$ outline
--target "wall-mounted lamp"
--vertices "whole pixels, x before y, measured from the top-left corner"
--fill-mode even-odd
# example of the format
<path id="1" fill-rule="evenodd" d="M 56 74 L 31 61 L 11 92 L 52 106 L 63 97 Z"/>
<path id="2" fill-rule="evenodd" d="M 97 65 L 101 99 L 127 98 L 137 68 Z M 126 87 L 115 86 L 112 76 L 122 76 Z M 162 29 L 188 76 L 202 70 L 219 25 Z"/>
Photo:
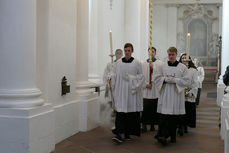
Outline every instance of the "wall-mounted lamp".
<path id="1" fill-rule="evenodd" d="M 61 84 L 62 88 L 61 96 L 62 94 L 62 96 L 68 94 L 66 93 L 70 93 L 70 85 L 67 85 L 67 80 L 65 76 L 62 78 Z"/>

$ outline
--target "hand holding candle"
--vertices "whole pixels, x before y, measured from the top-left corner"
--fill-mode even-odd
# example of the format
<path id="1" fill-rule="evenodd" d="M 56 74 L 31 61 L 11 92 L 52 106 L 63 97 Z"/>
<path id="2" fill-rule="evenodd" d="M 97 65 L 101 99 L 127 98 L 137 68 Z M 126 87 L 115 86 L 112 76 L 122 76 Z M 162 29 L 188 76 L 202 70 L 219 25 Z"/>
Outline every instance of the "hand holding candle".
<path id="1" fill-rule="evenodd" d="M 191 34 L 189 32 L 187 35 L 187 48 L 186 53 L 187 51 L 186 55 L 187 53 L 187 59 L 189 59 L 190 45 L 190 40 Z"/>

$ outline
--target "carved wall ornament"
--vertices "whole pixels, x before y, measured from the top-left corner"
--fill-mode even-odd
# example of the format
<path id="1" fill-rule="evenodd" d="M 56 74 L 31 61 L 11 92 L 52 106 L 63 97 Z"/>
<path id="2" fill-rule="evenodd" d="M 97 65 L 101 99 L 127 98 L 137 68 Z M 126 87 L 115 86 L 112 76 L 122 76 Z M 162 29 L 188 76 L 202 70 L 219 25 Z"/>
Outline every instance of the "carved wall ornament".
<path id="1" fill-rule="evenodd" d="M 184 9 L 182 17 L 178 18 L 181 20 L 182 20 L 190 16 L 193 17 L 207 17 L 213 19 L 211 20 L 215 20 L 219 18 L 215 16 L 214 15 L 214 14 L 212 10 L 210 9 L 208 9 L 207 5 L 200 4 L 196 3 L 197 4 L 182 5 L 180 6 L 184 6 L 182 7 L 186 9 Z"/>
<path id="2" fill-rule="evenodd" d="M 186 35 L 189 31 L 190 33 L 190 28 L 192 29 L 196 29 L 196 27 L 202 27 L 200 31 L 200 29 L 193 36 L 197 37 L 199 38 L 195 38 L 195 41 L 198 42 L 197 40 L 203 40 L 203 45 L 199 44 L 200 48 L 204 48 L 205 51 L 201 53 L 197 53 L 197 51 L 191 50 L 189 51 L 193 54 L 194 54 L 198 55 L 196 57 L 200 59 L 206 66 L 216 66 L 217 64 L 217 56 L 218 50 L 216 46 L 217 42 L 218 34 L 214 32 L 213 28 L 213 24 L 219 24 L 217 13 L 218 9 L 217 5 L 203 4 L 195 3 L 197 4 L 183 4 L 179 5 L 177 13 L 178 18 L 178 22 L 177 41 L 177 47 L 181 53 L 186 51 Z M 194 39 L 192 36 L 191 32 L 191 39 Z M 192 40 L 191 41 L 191 46 L 192 44 Z M 204 45 L 204 47 L 200 46 Z M 204 40 L 203 38 L 204 35 Z"/>

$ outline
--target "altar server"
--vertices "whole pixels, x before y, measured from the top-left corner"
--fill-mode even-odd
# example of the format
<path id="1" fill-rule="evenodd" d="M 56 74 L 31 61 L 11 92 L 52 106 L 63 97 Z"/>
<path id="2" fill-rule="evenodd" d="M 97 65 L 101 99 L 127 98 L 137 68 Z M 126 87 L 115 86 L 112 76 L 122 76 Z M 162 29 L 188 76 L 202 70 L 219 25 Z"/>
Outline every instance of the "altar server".
<path id="1" fill-rule="evenodd" d="M 199 105 L 201 92 L 202 86 L 203 81 L 205 76 L 205 72 L 203 67 L 200 61 L 196 58 L 195 57 L 194 62 L 195 66 L 197 67 L 198 77 L 198 90 L 196 100 L 196 105 Z"/>
<path id="2" fill-rule="evenodd" d="M 142 131 L 145 132 L 147 131 L 147 125 L 151 125 L 150 130 L 152 131 L 156 130 L 155 129 L 154 125 L 157 125 L 158 124 L 158 120 L 157 107 L 159 94 L 157 88 L 156 88 L 154 80 L 152 80 L 152 76 L 155 75 L 156 70 L 159 66 L 163 64 L 163 62 L 155 58 L 156 54 L 156 48 L 152 47 L 151 46 L 148 50 L 149 55 L 149 59 L 142 63 L 143 74 L 145 78 L 145 81 L 143 87 L 143 103 L 142 122 Z"/>
<path id="3" fill-rule="evenodd" d="M 159 129 L 157 134 L 155 137 L 160 143 L 165 144 L 167 143 L 167 138 L 170 137 L 170 142 L 175 144 L 176 140 L 176 129 L 178 121 L 180 116 L 185 114 L 185 88 L 190 85 L 190 80 L 187 67 L 184 64 L 180 63 L 176 60 L 177 54 L 177 49 L 174 47 L 170 47 L 167 52 L 168 54 L 168 62 L 164 64 L 158 69 L 157 70 L 156 74 L 154 77 L 156 85 L 160 94 L 158 105 L 157 112 L 160 113 Z"/>
<path id="4" fill-rule="evenodd" d="M 124 49 L 125 57 L 117 61 L 114 67 L 112 78 L 112 82 L 114 90 L 114 98 L 116 114 L 115 125 L 116 129 L 112 132 L 116 135 L 111 139 L 118 143 L 123 143 L 123 138 L 122 134 L 124 134 L 124 140 L 131 140 L 130 135 L 140 136 L 140 113 L 143 109 L 142 89 L 142 85 L 144 81 L 144 77 L 143 75 L 141 63 L 136 59 L 132 55 L 134 49 L 132 43 L 125 43 Z"/>

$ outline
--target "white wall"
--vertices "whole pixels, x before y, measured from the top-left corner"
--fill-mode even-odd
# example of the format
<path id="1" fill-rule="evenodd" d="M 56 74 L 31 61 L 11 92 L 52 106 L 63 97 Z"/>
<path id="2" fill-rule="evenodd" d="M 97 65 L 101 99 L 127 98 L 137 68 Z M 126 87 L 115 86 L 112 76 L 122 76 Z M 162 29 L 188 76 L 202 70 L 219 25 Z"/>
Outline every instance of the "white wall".
<path id="1" fill-rule="evenodd" d="M 148 59 L 148 54 L 149 38 L 149 0 L 141 0 L 141 6 L 140 10 L 141 8 L 140 15 L 140 52 L 139 50 L 140 54 L 140 60 L 142 61 L 146 61 L 144 60 Z"/>
<path id="2" fill-rule="evenodd" d="M 114 52 L 117 48 L 123 49 L 124 43 L 124 1 L 122 0 L 117 0 L 113 1 L 113 6 L 111 11 L 110 6 L 110 1 L 106 0 L 99 0 L 98 3 L 98 66 L 99 76 L 102 78 L 105 67 L 108 62 L 111 62 L 110 53 L 109 31 L 112 30 L 113 40 L 113 48 Z"/>
<path id="3" fill-rule="evenodd" d="M 168 6 L 167 9 L 167 48 L 171 47 L 172 46 L 176 46 L 177 44 L 176 42 L 177 38 L 176 40 L 177 36 L 177 7 L 175 6 Z"/>
<path id="4" fill-rule="evenodd" d="M 37 53 L 36 57 L 37 57 L 36 61 L 37 71 L 37 77 L 36 75 L 37 84 L 38 88 L 42 91 L 42 98 L 44 98 L 45 92 L 45 78 L 47 61 L 48 43 L 48 27 L 49 3 L 47 0 L 40 0 L 38 1 L 37 2 Z"/>
<path id="5" fill-rule="evenodd" d="M 76 72 L 76 4 L 76 0 L 52 0 L 48 1 L 44 0 L 37 1 L 38 5 L 37 12 L 38 19 L 37 20 L 37 79 L 38 87 L 41 89 L 45 103 L 51 103 L 54 108 L 54 126 L 55 143 L 59 142 L 64 139 L 74 134 L 79 131 L 78 118 L 79 114 L 78 108 L 79 106 L 76 100 L 75 92 Z M 61 80 L 63 76 L 66 76 L 71 92 L 66 95 L 61 96 Z"/>
<path id="6" fill-rule="evenodd" d="M 125 32 L 124 41 L 127 42 L 132 43 L 134 48 L 133 58 L 134 57 L 138 59 L 140 58 L 140 44 L 141 36 L 140 38 L 141 32 L 140 28 L 141 22 L 140 24 L 141 16 L 141 1 L 137 0 L 125 0 L 124 6 L 125 6 L 124 10 L 125 22 L 124 20 L 125 26 Z"/>
<path id="7" fill-rule="evenodd" d="M 48 95 L 46 96 L 47 100 L 55 105 L 65 102 L 71 101 L 75 99 L 75 84 L 76 72 L 75 68 L 76 62 L 76 7 L 76 0 L 67 0 L 69 1 L 61 0 L 50 0 L 49 7 L 49 39 L 48 41 L 49 43 L 47 55 L 48 60 L 47 62 L 46 87 Z M 71 85 L 71 92 L 65 96 L 61 96 L 61 80 L 63 76 L 66 76 L 69 85 Z"/>
<path id="8" fill-rule="evenodd" d="M 154 13 L 153 18 L 153 31 L 152 29 L 153 35 L 153 39 L 152 41 L 153 45 L 157 50 L 157 55 L 159 59 L 164 60 L 164 59 L 167 55 L 167 50 L 170 44 L 171 45 L 175 45 L 171 43 L 169 44 L 168 45 L 169 41 L 168 38 L 175 40 L 176 38 L 177 37 L 171 38 L 173 36 L 168 36 L 170 35 L 172 31 L 167 31 L 172 29 L 172 27 L 168 28 L 168 24 L 169 20 L 171 21 L 172 19 L 169 19 L 168 21 L 168 13 L 172 13 L 171 12 L 172 10 L 169 12 L 168 7 L 167 7 L 164 5 L 154 5 L 153 12 Z M 172 30 L 176 31 L 176 29 L 174 29 Z M 172 14 L 169 15 L 172 16 Z M 174 19 L 173 22 L 175 21 L 176 22 Z M 176 13 L 175 11 L 174 13 Z"/>
<path id="9" fill-rule="evenodd" d="M 134 52 L 133 56 L 139 60 L 143 60 L 147 58 L 148 42 L 148 0 L 116 0 L 112 2 L 112 9 L 110 9 L 110 1 L 104 0 L 99 0 L 98 3 L 98 56 L 99 76 L 102 77 L 106 64 L 111 61 L 110 57 L 108 56 L 110 53 L 109 30 L 112 30 L 113 38 L 113 49 L 114 51 L 119 48 L 123 50 L 124 44 L 128 42 L 132 43 L 134 47 Z"/>
<path id="10" fill-rule="evenodd" d="M 227 16 L 229 13 L 229 1 L 225 0 L 223 2 L 223 19 L 222 23 L 223 21 L 222 37 L 222 65 L 221 70 L 222 74 L 224 74 L 227 66 L 229 65 L 229 52 L 228 54 L 229 46 L 229 42 L 228 44 L 229 36 L 229 28 L 228 30 L 229 24 L 229 18 Z"/>
<path id="11" fill-rule="evenodd" d="M 76 46 L 76 0 L 71 0 L 67 2 L 63 0 L 50 0 L 49 3 L 45 0 L 38 0 L 38 6 L 37 41 L 37 62 L 38 72 L 37 79 L 38 85 L 42 91 L 46 102 L 52 103 L 53 105 L 57 105 L 62 103 L 71 101 L 75 99 L 75 80 Z M 71 92 L 65 96 L 61 96 L 61 80 L 63 76 L 66 76 L 69 85 L 71 85 Z"/>

